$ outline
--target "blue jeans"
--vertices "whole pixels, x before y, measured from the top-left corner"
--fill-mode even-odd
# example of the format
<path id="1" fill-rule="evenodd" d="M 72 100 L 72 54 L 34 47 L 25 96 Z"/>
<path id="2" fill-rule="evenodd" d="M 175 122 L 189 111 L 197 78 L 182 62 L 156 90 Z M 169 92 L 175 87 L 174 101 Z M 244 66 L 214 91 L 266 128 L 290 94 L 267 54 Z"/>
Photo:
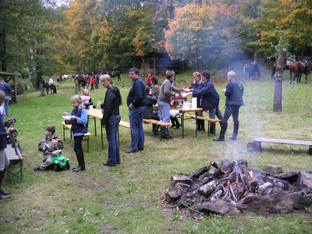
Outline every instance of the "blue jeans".
<path id="1" fill-rule="evenodd" d="M 157 101 L 158 105 L 159 113 L 159 117 L 160 121 L 168 123 L 170 123 L 170 104 L 159 100 Z"/>
<path id="2" fill-rule="evenodd" d="M 169 103 L 158 100 L 159 117 L 160 121 L 168 123 L 170 123 L 170 105 Z M 167 127 L 162 127 L 162 133 L 161 133 L 164 138 L 168 134 Z"/>
<path id="3" fill-rule="evenodd" d="M 131 143 L 130 148 L 133 150 L 144 149 L 144 139 L 143 120 L 143 112 L 145 111 L 146 107 L 147 106 L 143 106 L 139 107 L 136 107 L 132 109 L 129 109 L 129 116 L 131 135 Z"/>
<path id="4" fill-rule="evenodd" d="M 108 142 L 108 155 L 107 164 L 113 166 L 117 164 L 120 164 L 120 158 L 119 145 L 117 137 L 117 135 L 119 123 L 121 119 L 120 115 L 111 115 L 108 119 L 107 125 L 105 126 L 106 130 L 106 135 Z"/>

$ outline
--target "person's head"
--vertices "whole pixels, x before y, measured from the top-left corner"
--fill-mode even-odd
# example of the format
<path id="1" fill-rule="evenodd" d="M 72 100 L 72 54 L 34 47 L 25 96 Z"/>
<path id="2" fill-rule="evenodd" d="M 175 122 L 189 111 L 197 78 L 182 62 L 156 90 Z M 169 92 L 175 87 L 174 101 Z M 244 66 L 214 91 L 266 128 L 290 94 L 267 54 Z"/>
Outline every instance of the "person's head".
<path id="1" fill-rule="evenodd" d="M 0 77 L 0 82 L 4 82 L 4 78 L 2 77 Z"/>
<path id="2" fill-rule="evenodd" d="M 158 85 L 158 79 L 157 78 L 153 76 L 152 78 L 151 76 L 151 81 L 152 85 Z"/>
<path id="3" fill-rule="evenodd" d="M 204 70 L 201 74 L 202 76 L 202 78 L 204 82 L 210 79 L 210 72 L 208 70 Z"/>
<path id="4" fill-rule="evenodd" d="M 201 79 L 201 75 L 199 71 L 198 73 L 197 71 L 193 73 L 193 76 L 195 83 L 199 83 Z"/>
<path id="5" fill-rule="evenodd" d="M 172 70 L 173 71 L 170 70 L 168 71 L 166 71 L 166 75 L 167 79 L 171 79 L 169 80 L 174 81 L 175 76 L 175 72 Z"/>
<path id="6" fill-rule="evenodd" d="M 106 74 L 105 75 L 101 75 L 100 78 L 100 80 L 104 88 L 108 88 L 112 83 L 112 80 L 110 76 Z"/>
<path id="7" fill-rule="evenodd" d="M 150 95 L 150 87 L 149 86 L 145 86 L 146 90 L 146 95 Z"/>
<path id="8" fill-rule="evenodd" d="M 245 66 L 247 66 L 247 63 L 245 63 Z"/>
<path id="9" fill-rule="evenodd" d="M 47 136 L 52 136 L 55 132 L 55 127 L 52 125 L 47 125 L 45 128 L 44 134 Z"/>
<path id="10" fill-rule="evenodd" d="M 139 70 L 136 68 L 134 67 L 130 69 L 129 72 L 129 76 L 130 78 L 133 82 L 139 78 Z"/>
<path id="11" fill-rule="evenodd" d="M 75 95 L 71 97 L 71 103 L 74 108 L 78 107 L 78 109 L 81 109 L 82 107 L 82 101 L 80 97 L 81 96 Z"/>
<path id="12" fill-rule="evenodd" d="M 149 72 L 148 74 L 149 78 L 151 75 Z"/>
<path id="13" fill-rule="evenodd" d="M 89 96 L 89 90 L 87 89 L 83 89 L 82 94 L 82 95 L 87 96 Z"/>
<path id="14" fill-rule="evenodd" d="M 6 97 L 4 92 L 1 90 L 0 91 L 0 108 L 2 106 L 4 102 Z"/>
<path id="15" fill-rule="evenodd" d="M 228 82 L 230 82 L 235 79 L 236 79 L 236 73 L 232 70 L 227 73 L 227 78 Z"/>

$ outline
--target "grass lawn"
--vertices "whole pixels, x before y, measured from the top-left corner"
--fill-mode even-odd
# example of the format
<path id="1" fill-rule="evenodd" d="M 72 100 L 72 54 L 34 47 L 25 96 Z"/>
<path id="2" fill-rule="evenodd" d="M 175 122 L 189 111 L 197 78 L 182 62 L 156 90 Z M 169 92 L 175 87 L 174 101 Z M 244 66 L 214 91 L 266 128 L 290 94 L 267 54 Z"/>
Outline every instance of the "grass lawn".
<path id="1" fill-rule="evenodd" d="M 19 133 L 18 140 L 23 149 L 24 163 L 24 178 L 23 183 L 15 179 L 7 183 L 5 178 L 3 187 L 12 193 L 11 199 L 0 200 L 0 233 L 311 233 L 312 224 L 311 211 L 309 207 L 303 212 L 265 217 L 259 216 L 237 215 L 214 216 L 198 219 L 183 219 L 178 210 L 169 208 L 163 204 L 163 197 L 170 184 L 170 176 L 180 172 L 187 174 L 209 164 L 212 160 L 218 162 L 225 158 L 234 161 L 246 158 L 249 167 L 261 169 L 267 164 L 281 165 L 284 171 L 311 169 L 312 157 L 308 155 L 308 147 L 262 143 L 262 152 L 252 153 L 247 151 L 247 143 L 258 137 L 266 137 L 305 140 L 312 140 L 311 116 L 312 112 L 312 82 L 290 85 L 286 79 L 283 84 L 283 110 L 280 114 L 273 112 L 274 81 L 269 78 L 254 82 L 242 81 L 245 88 L 244 98 L 245 106 L 240 109 L 238 141 L 212 142 L 213 136 L 207 136 L 207 132 L 198 132 L 198 138 L 195 138 L 195 120 L 186 121 L 185 140 L 180 129 L 169 130 L 174 139 L 159 141 L 159 137 L 153 136 L 151 124 L 144 124 L 145 134 L 145 150 L 132 154 L 125 154 L 130 145 L 130 129 L 120 128 L 120 140 L 121 164 L 115 167 L 102 167 L 107 158 L 107 143 L 105 138 L 104 150 L 101 149 L 99 120 L 97 120 L 97 136 L 94 136 L 94 130 L 93 119 L 89 125 L 89 130 L 93 135 L 90 139 L 90 152 L 86 152 L 86 141 L 83 142 L 87 170 L 74 174 L 70 169 L 59 172 L 50 171 L 36 172 L 32 170 L 42 162 L 42 153 L 38 151 L 38 143 L 44 136 L 44 126 L 51 124 L 56 125 L 56 133 L 63 141 L 62 126 L 62 112 L 73 110 L 69 99 L 75 93 L 73 81 L 67 81 L 59 85 L 57 94 L 44 96 L 40 96 L 40 92 L 26 92 L 18 97 L 18 103 L 9 107 L 9 116 L 17 119 L 15 126 Z M 121 110 L 122 120 L 129 121 L 126 98 L 132 83 L 128 75 L 123 73 L 121 82 L 116 84 L 121 91 L 123 99 Z M 64 143 L 63 155 L 70 158 L 71 167 L 77 166 L 77 162 L 73 148 L 73 143 L 67 131 L 67 137 Z M 221 76 L 216 75 L 212 77 L 221 98 L 220 109 L 223 114 L 225 98 L 221 91 L 226 85 L 225 75 Z M 177 75 L 177 87 L 188 87 L 192 81 L 192 72 Z M 103 101 L 106 89 L 100 88 L 90 94 L 94 102 Z M 230 117 L 226 137 L 232 136 L 233 122 Z M 264 77 L 270 77 L 268 72 Z M 216 132 L 220 131 L 219 124 Z M 10 165 L 14 168 L 19 165 Z"/>

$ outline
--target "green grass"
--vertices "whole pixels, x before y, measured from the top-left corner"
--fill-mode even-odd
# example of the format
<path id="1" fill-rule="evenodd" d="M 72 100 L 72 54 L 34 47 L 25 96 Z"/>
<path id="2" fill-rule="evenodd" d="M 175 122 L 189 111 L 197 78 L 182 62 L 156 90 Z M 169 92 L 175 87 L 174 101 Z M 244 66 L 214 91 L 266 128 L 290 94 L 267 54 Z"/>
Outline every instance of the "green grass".
<path id="1" fill-rule="evenodd" d="M 268 137 L 311 140 L 311 96 L 312 84 L 310 80 L 308 84 L 303 83 L 290 86 L 286 80 L 283 84 L 283 112 L 279 113 L 272 112 L 274 85 L 272 80 L 265 79 L 260 81 L 248 82 L 243 81 L 245 89 L 244 99 L 245 105 L 240 111 L 240 128 L 237 142 L 212 142 L 213 136 L 207 136 L 207 132 L 199 132 L 196 139 L 194 130 L 195 126 L 194 120 L 186 121 L 185 140 L 181 136 L 181 130 L 170 130 L 170 135 L 174 136 L 173 140 L 160 142 L 158 137 L 152 136 L 151 125 L 144 124 L 145 134 L 145 151 L 132 154 L 123 153 L 130 147 L 130 129 L 120 128 L 121 164 L 116 167 L 105 168 L 101 164 L 107 160 L 107 141 L 101 150 L 99 120 L 97 124 L 98 135 L 90 137 L 90 152 L 86 153 L 86 142 L 83 143 L 87 168 L 84 172 L 74 173 L 70 170 L 61 172 L 47 171 L 34 173 L 33 168 L 42 163 L 42 155 L 38 150 L 38 143 L 44 136 L 43 132 L 46 125 L 51 124 L 56 126 L 56 134 L 63 140 L 61 121 L 62 112 L 73 110 L 69 100 L 74 93 L 74 83 L 67 81 L 59 85 L 57 95 L 40 96 L 39 92 L 28 92 L 18 97 L 18 104 L 10 106 L 10 116 L 17 119 L 16 127 L 19 133 L 18 140 L 23 147 L 24 165 L 24 179 L 22 183 L 16 179 L 8 183 L 4 181 L 4 188 L 12 193 L 12 199 L 0 200 L 0 233 L 310 233 L 312 222 L 309 207 L 306 212 L 271 216 L 267 217 L 240 215 L 215 216 L 198 219 L 185 219 L 178 210 L 165 205 L 163 195 L 170 185 L 170 177 L 179 172 L 187 174 L 194 170 L 207 165 L 213 160 L 219 162 L 225 158 L 232 160 L 247 159 L 250 167 L 261 169 L 266 164 L 282 165 L 284 171 L 311 169 L 312 157 L 307 154 L 308 148 L 304 146 L 296 146 L 264 144 L 262 152 L 248 153 L 246 145 L 255 137 Z M 116 83 L 122 92 L 123 102 L 121 109 L 122 120 L 128 121 L 128 110 L 126 106 L 126 97 L 132 83 L 126 74 L 122 74 L 122 83 Z M 226 85 L 225 74 L 215 74 L 212 78 L 221 97 L 220 108 L 224 112 L 224 96 L 221 91 Z M 77 165 L 72 143 L 67 134 L 63 154 L 70 158 L 72 167 Z M 177 76 L 177 87 L 189 86 L 192 80 L 192 71 Z M 101 88 L 90 94 L 93 101 L 103 101 L 106 89 Z M 232 134 L 233 122 L 230 118 L 227 137 Z M 94 134 L 93 120 L 88 130 Z M 221 128 L 217 126 L 218 133 Z"/>

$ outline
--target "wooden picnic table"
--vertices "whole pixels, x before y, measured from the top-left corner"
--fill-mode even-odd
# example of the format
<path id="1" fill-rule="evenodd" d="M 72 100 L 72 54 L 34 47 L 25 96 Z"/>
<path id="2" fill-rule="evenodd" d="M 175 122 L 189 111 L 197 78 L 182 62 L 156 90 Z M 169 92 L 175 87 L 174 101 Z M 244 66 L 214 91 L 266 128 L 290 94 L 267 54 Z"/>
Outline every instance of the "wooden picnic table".
<path id="1" fill-rule="evenodd" d="M 88 121 L 89 123 L 89 118 L 90 116 L 93 117 L 94 121 L 95 131 L 95 137 L 96 135 L 96 119 L 99 119 L 100 121 L 101 131 L 101 135 L 102 149 L 104 149 L 103 134 L 103 127 L 101 123 L 101 120 L 103 116 L 102 111 L 103 110 L 95 109 L 87 109 L 88 117 Z M 121 120 L 119 124 L 119 126 L 120 126 L 131 129 L 130 128 L 130 124 L 127 122 Z M 119 127 L 118 129 L 118 141 L 119 139 Z"/>
<path id="2" fill-rule="evenodd" d="M 198 111 L 202 111 L 204 109 L 200 108 L 192 108 L 184 109 L 180 106 L 176 107 L 172 107 L 172 109 L 178 110 L 181 111 L 182 115 L 181 113 L 181 119 L 182 135 L 183 140 L 184 138 L 184 122 L 185 118 L 184 118 L 185 113 L 189 113 L 194 112 L 195 114 L 194 119 L 197 119 L 197 113 Z M 195 121 L 196 137 L 197 139 L 197 130 L 196 123 Z M 154 108 L 158 108 L 158 105 L 153 105 Z"/>
<path id="3" fill-rule="evenodd" d="M 196 108 L 184 109 L 181 107 L 175 107 L 173 108 L 182 112 L 181 119 L 182 133 L 182 137 L 184 140 L 184 118 L 185 113 L 188 113 L 195 112 L 195 118 L 197 121 L 197 113 L 198 111 L 202 111 L 204 109 L 200 108 Z M 196 137 L 197 139 L 197 130 L 196 123 L 195 121 Z"/>

